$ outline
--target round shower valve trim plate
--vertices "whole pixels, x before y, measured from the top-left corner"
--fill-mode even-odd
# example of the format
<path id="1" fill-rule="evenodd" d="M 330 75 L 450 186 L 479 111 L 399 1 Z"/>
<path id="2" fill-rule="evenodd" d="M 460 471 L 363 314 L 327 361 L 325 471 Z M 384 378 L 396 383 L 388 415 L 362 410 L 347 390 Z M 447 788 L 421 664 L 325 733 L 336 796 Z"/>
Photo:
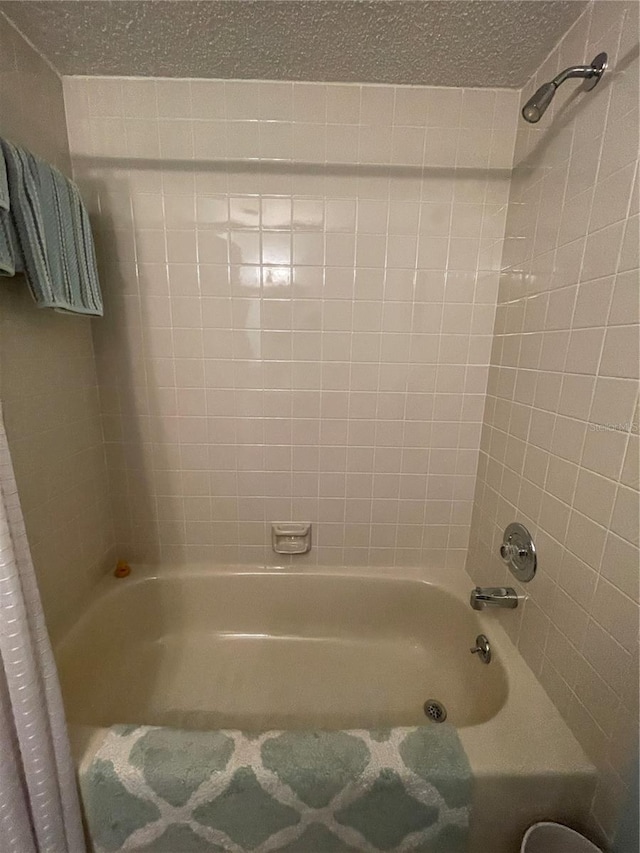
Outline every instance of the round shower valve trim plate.
<path id="1" fill-rule="evenodd" d="M 517 522 L 513 522 L 507 526 L 504 532 L 502 545 L 500 547 L 500 555 L 516 578 L 522 582 L 530 582 L 536 574 L 537 562 L 536 549 L 530 533 L 525 526 Z"/>

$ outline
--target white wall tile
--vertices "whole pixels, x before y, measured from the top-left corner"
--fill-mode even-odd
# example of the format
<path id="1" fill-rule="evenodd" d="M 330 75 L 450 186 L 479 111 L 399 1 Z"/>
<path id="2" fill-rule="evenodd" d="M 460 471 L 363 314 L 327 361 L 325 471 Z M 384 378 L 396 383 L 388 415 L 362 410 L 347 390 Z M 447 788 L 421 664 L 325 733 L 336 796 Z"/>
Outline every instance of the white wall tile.
<path id="1" fill-rule="evenodd" d="M 84 153 L 83 123 L 93 122 L 93 162 L 75 161 L 76 177 L 101 196 L 97 235 L 115 226 L 119 235 L 103 272 L 110 323 L 96 328 L 96 346 L 109 408 L 104 414 L 109 458 L 121 458 L 129 488 L 115 498 L 132 509 L 134 471 L 150 465 L 146 525 L 120 525 L 121 545 L 132 558 L 159 559 L 209 548 L 211 555 L 272 562 L 266 530 L 248 543 L 244 528 L 219 526 L 238 510 L 262 521 L 305 511 L 319 529 L 312 560 L 335 563 L 354 550 L 359 561 L 461 563 L 466 547 L 497 286 L 489 245 L 500 247 L 504 229 L 504 204 L 516 122 L 514 93 L 349 85 L 70 78 L 67 87 L 70 138 L 73 152 Z M 128 358 L 112 337 L 117 327 L 129 353 L 141 353 L 135 371 L 149 406 L 155 449 L 149 456 L 142 437 L 126 429 L 141 413 Z M 460 126 L 478 120 L 483 144 L 458 147 Z M 121 177 L 109 157 L 125 154 L 146 163 Z M 488 167 L 493 137 L 504 131 L 508 139 Z M 142 298 L 140 304 L 115 298 L 121 288 Z M 187 501 L 201 514 L 178 523 Z M 469 179 L 447 169 L 488 169 Z M 157 159 L 162 181 L 156 182 L 147 161 Z M 124 124 L 114 135 L 102 134 L 117 119 Z M 294 158 L 297 170 L 289 174 L 281 162 Z"/>
<path id="2" fill-rule="evenodd" d="M 568 89 L 536 127 L 518 124 L 495 332 L 467 566 L 480 583 L 503 583 L 506 576 L 496 553 L 505 523 L 517 519 L 529 526 L 540 547 L 539 574 L 525 590 L 541 612 L 513 624 L 512 636 L 602 775 L 592 810 L 593 831 L 604 840 L 611 835 L 625 788 L 627 764 L 638 729 L 637 695 L 638 567 L 637 383 L 639 326 L 637 228 L 632 190 L 638 155 L 638 121 L 630 119 L 638 98 L 637 11 L 636 4 L 596 2 L 585 12 L 522 95 L 523 102 L 549 74 L 598 48 L 616 56 L 618 39 L 624 32 L 625 52 L 610 69 L 610 86 L 578 98 Z M 636 724 L 626 730 L 626 748 L 619 749 L 607 713 L 613 707 Z M 548 619 L 546 642 L 532 647 L 532 636 L 541 636 Z"/>

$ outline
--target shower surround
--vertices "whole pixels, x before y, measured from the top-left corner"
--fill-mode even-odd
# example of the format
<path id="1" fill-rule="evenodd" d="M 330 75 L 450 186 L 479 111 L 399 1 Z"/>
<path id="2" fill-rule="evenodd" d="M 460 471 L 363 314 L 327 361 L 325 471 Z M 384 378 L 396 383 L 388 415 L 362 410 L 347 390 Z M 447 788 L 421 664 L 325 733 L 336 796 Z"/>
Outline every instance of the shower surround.
<path id="1" fill-rule="evenodd" d="M 313 551 L 301 560 L 325 564 L 463 566 L 468 541 L 517 118 L 518 93 L 506 90 L 200 80 L 72 77 L 63 81 L 74 173 L 93 212 L 105 294 L 105 320 L 94 327 L 102 412 L 118 545 L 128 559 L 271 564 L 269 522 L 283 520 L 312 521 L 316 526 Z"/>
<path id="2" fill-rule="evenodd" d="M 577 96 L 565 83 L 539 125 L 519 123 L 510 201 L 467 569 L 477 584 L 499 584 L 514 580 L 495 560 L 504 525 L 518 517 L 534 532 L 541 567 L 535 579 L 523 589 L 529 599 L 513 618 L 499 618 L 601 774 L 591 820 L 602 838 L 610 833 L 626 792 L 627 776 L 638 735 L 639 536 L 638 453 L 639 278 L 638 117 L 638 3 L 596 2 L 571 29 L 522 92 L 522 105 L 542 83 L 579 58 L 588 60 L 606 48 L 612 66 L 592 93 Z"/>

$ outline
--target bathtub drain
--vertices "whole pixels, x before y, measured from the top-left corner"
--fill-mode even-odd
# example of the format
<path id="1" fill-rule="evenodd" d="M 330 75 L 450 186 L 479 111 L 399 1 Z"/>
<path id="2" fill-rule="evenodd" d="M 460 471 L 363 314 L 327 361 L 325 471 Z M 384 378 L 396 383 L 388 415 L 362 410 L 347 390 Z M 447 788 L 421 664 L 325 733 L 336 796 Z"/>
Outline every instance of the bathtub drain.
<path id="1" fill-rule="evenodd" d="M 424 713 L 431 721 L 439 723 L 445 721 L 447 716 L 447 711 L 443 704 L 434 699 L 429 699 L 424 704 Z"/>

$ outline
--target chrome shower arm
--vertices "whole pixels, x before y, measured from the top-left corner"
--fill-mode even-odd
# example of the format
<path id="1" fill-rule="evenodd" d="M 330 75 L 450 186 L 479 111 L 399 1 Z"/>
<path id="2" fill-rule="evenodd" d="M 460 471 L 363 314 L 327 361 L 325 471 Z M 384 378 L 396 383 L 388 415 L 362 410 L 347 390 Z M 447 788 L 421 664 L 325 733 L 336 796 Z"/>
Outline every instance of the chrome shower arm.
<path id="1" fill-rule="evenodd" d="M 589 65 L 581 65 L 568 67 L 549 82 L 544 84 L 531 96 L 522 109 L 523 118 L 530 123 L 538 122 L 552 101 L 559 86 L 568 79 L 575 78 L 581 78 L 589 82 L 584 84 L 583 89 L 589 91 L 594 88 L 599 81 L 607 67 L 607 53 L 599 53 Z"/>
<path id="2" fill-rule="evenodd" d="M 580 65 L 567 68 L 558 74 L 551 82 L 557 87 L 570 78 L 578 78 L 589 79 L 601 73 L 599 70 L 592 65 Z"/>

